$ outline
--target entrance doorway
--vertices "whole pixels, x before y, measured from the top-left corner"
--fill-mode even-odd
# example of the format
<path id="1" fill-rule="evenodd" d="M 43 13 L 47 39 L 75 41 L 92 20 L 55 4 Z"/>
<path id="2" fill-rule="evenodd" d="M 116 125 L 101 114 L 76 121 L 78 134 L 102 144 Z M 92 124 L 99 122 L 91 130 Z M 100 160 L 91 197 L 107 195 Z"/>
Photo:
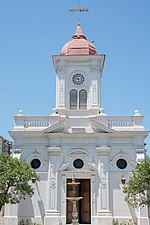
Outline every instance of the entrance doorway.
<path id="1" fill-rule="evenodd" d="M 76 196 L 79 197 L 83 197 L 83 199 L 79 200 L 77 204 L 77 208 L 78 214 L 79 224 L 90 224 L 91 222 L 91 190 L 90 179 L 75 179 L 75 181 L 80 183 L 76 188 Z M 72 215 L 73 205 L 71 201 L 67 200 L 66 215 L 66 223 L 68 224 L 72 223 Z M 72 197 L 72 189 L 71 185 L 68 185 L 68 183 L 72 182 L 72 180 L 71 179 L 67 179 L 67 193 L 67 197 Z"/>

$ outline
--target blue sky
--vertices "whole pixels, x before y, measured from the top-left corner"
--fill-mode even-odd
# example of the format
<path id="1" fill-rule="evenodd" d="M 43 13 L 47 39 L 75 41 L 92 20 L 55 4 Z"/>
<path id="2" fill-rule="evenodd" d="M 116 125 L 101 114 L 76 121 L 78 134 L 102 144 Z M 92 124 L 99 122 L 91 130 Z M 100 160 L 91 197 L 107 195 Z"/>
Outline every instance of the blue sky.
<path id="1" fill-rule="evenodd" d="M 25 115 L 49 115 L 53 107 L 55 107 L 55 74 L 52 61 L 52 55 L 56 55 L 60 53 L 62 47 L 71 37 L 75 31 L 77 23 L 77 17 L 76 13 L 70 13 L 68 9 L 77 7 L 77 0 L 57 0 L 53 1 L 49 0 L 0 0 L 0 98 L 1 102 L 0 113 L 0 135 L 5 138 L 9 139 L 8 131 L 12 129 L 14 121 L 13 116 L 17 114 L 18 110 L 22 109 Z M 88 8 L 90 13 L 82 13 L 81 18 L 81 25 L 83 32 L 90 42 L 93 40 L 98 52 L 106 54 L 106 59 L 103 73 L 102 84 L 102 104 L 105 110 L 108 115 L 134 115 L 134 110 L 139 109 L 144 117 L 144 123 L 147 130 L 150 130 L 150 44 L 150 1 L 148 0 L 89 0 L 81 0 L 81 7 Z M 150 137 L 146 141 L 150 150 Z"/>

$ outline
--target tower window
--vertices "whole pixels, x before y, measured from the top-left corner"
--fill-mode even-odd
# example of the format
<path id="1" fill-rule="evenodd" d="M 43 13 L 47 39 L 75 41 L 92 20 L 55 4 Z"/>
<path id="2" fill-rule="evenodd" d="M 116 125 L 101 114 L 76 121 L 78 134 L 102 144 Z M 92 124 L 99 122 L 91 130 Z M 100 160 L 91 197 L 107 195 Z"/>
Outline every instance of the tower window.
<path id="1" fill-rule="evenodd" d="M 70 109 L 74 110 L 81 109 L 87 109 L 87 91 L 83 89 L 79 91 L 79 92 L 78 94 L 77 90 L 73 89 L 70 91 Z"/>
<path id="2" fill-rule="evenodd" d="M 77 91 L 74 89 L 70 91 L 70 109 L 74 109 L 73 110 L 77 109 Z"/>
<path id="3" fill-rule="evenodd" d="M 86 90 L 80 90 L 79 95 L 79 109 L 87 109 L 87 94 Z"/>

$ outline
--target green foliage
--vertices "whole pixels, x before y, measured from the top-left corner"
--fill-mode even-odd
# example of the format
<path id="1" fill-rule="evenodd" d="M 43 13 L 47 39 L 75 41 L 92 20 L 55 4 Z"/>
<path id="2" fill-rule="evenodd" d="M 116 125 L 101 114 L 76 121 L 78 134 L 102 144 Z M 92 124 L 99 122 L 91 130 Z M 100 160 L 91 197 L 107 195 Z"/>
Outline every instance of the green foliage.
<path id="1" fill-rule="evenodd" d="M 22 225 L 40 225 L 40 224 L 36 222 L 32 222 L 32 220 L 30 219 L 28 219 L 25 221 L 22 219 L 19 224 Z"/>
<path id="2" fill-rule="evenodd" d="M 133 170 L 133 175 L 129 180 L 129 181 L 125 187 L 124 185 L 123 191 L 126 195 L 125 199 L 129 204 L 130 205 L 135 208 L 146 206 L 150 206 L 150 159 L 148 158 L 149 159 L 145 159 L 141 162 L 137 163 L 135 170 L 134 172 Z"/>
<path id="3" fill-rule="evenodd" d="M 28 196 L 30 197 L 34 194 L 33 189 L 31 185 L 29 185 L 29 181 L 30 181 L 32 177 L 34 177 L 38 180 L 36 173 L 32 170 L 31 166 L 27 162 L 18 160 L 17 158 L 14 158 L 4 153 L 0 153 L 0 210 L 5 203 L 9 203 L 14 204 L 18 203 L 22 200 L 20 199 L 24 199 Z"/>
<path id="4" fill-rule="evenodd" d="M 124 220 L 120 222 L 119 221 L 118 219 L 113 219 L 113 225 L 136 225 L 131 218 L 129 221 L 124 221 Z"/>

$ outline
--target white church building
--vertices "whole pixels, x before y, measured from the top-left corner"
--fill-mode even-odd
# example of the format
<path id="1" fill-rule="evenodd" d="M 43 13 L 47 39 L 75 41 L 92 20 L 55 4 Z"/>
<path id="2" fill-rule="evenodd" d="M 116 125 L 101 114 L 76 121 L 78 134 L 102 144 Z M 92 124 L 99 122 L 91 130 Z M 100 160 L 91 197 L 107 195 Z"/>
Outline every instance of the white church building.
<path id="1" fill-rule="evenodd" d="M 98 54 L 95 46 L 87 40 L 83 33 L 80 25 L 78 25 L 74 34 L 70 41 L 64 45 L 59 55 L 52 56 L 54 66 L 56 73 L 56 106 L 53 110 L 53 114 L 46 116 L 25 116 L 21 110 L 14 118 L 15 123 L 10 135 L 14 141 L 13 151 L 15 156 L 30 163 L 40 177 L 40 182 L 31 183 L 35 191 L 34 197 L 24 200 L 18 205 L 6 205 L 4 215 L 4 225 L 18 225 L 22 221 L 29 219 L 42 225 L 63 225 L 70 224 L 72 220 L 72 203 L 66 199 L 71 193 L 71 189 L 68 184 L 75 175 L 75 180 L 80 183 L 77 187 L 76 192 L 77 196 L 84 197 L 77 204 L 78 216 L 79 224 L 106 225 L 112 225 L 114 220 L 127 221 L 131 219 L 138 225 L 149 225 L 148 209 L 144 208 L 136 210 L 129 206 L 124 200 L 123 186 L 127 182 L 132 171 L 135 167 L 135 163 L 145 157 L 145 148 L 144 141 L 148 134 L 143 125 L 143 117 L 137 109 L 132 116 L 110 116 L 105 113 L 100 101 L 101 97 L 101 81 L 105 58 L 104 54 Z"/>

